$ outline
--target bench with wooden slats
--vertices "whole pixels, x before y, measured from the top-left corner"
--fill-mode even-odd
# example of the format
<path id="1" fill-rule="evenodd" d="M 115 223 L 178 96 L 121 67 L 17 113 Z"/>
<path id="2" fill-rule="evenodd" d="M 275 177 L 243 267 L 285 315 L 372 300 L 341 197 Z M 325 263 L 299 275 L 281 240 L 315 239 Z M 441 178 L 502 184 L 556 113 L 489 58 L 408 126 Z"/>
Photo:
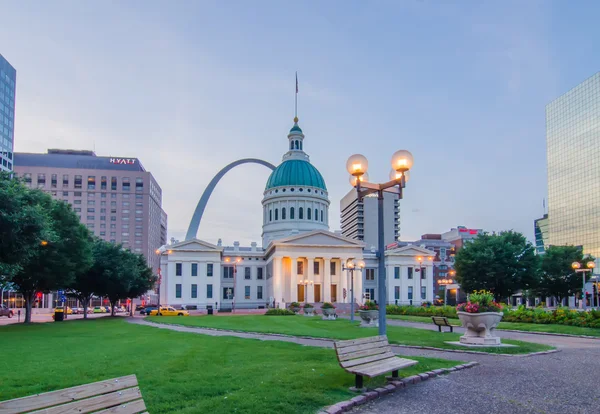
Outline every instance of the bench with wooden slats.
<path id="1" fill-rule="evenodd" d="M 447 317 L 444 317 L 432 316 L 432 320 L 434 324 L 438 326 L 439 333 L 440 332 L 442 332 L 442 327 L 445 326 L 450 328 L 450 332 L 453 332 L 453 327 L 457 327 L 461 325 L 453 325 L 449 322 Z"/>
<path id="2" fill-rule="evenodd" d="M 145 405 L 135 374 L 122 377 L 50 392 L 6 401 L 0 401 L 0 414 L 35 413 L 53 414 L 86 413 L 136 414 L 143 412 L 147 414 Z"/>
<path id="3" fill-rule="evenodd" d="M 372 377 L 378 376 L 392 371 L 392 378 L 398 378 L 398 370 L 417 364 L 417 361 L 396 357 L 393 352 L 386 336 L 375 336 L 373 337 L 364 338 L 353 340 L 339 341 L 335 343 L 335 348 L 338 360 L 341 367 L 348 372 L 356 375 L 355 384 L 356 389 L 363 389 L 363 376 Z"/>

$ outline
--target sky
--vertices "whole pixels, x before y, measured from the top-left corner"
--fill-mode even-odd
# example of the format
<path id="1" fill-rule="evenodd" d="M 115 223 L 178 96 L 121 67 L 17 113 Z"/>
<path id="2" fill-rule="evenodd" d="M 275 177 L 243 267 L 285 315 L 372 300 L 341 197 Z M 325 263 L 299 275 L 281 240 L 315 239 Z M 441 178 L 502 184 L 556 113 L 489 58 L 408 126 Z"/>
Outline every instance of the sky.
<path id="1" fill-rule="evenodd" d="M 599 24 L 600 1 L 435 1 L 431 0 L 373 1 L 151 1 L 65 1 L 1 0 L 0 53 L 17 69 L 15 152 L 44 152 L 49 148 L 94 149 L 98 155 L 138 158 L 163 189 L 163 207 L 169 216 L 169 237 L 183 240 L 196 204 L 209 181 L 224 165 L 241 158 L 256 157 L 278 165 L 288 145 L 287 134 L 293 123 L 296 70 L 299 78 L 298 114 L 305 137 L 304 148 L 324 177 L 329 191 L 331 231 L 339 229 L 339 200 L 351 189 L 344 163 L 351 154 L 360 153 L 368 157 L 370 181 L 387 181 L 392 153 L 399 149 L 411 150 L 415 160 L 401 205 L 401 239 L 414 240 L 426 233 L 440 233 L 460 225 L 492 231 L 515 229 L 533 240 L 533 220 L 543 215 L 546 190 L 545 105 L 600 70 Z M 260 242 L 263 190 L 270 171 L 259 165 L 247 164 L 231 170 L 215 188 L 204 214 L 197 238 L 215 243 L 221 237 L 224 244 Z"/>

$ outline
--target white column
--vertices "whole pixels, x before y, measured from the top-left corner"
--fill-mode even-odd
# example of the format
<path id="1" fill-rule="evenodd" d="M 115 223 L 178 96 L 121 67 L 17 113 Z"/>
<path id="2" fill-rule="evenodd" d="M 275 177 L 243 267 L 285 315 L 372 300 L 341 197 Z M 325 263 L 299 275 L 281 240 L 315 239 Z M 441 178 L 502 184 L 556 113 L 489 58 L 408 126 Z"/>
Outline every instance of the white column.
<path id="1" fill-rule="evenodd" d="M 331 302 L 331 286 L 330 259 L 325 257 L 323 260 L 324 273 L 323 286 L 323 302 Z"/>
<path id="2" fill-rule="evenodd" d="M 298 291 L 298 286 L 297 263 L 297 258 L 291 258 L 291 266 L 290 291 L 291 293 L 290 302 L 297 302 L 299 298 L 297 297 Z"/>
<path id="3" fill-rule="evenodd" d="M 282 301 L 283 297 L 282 298 L 283 293 L 282 278 L 282 257 L 273 257 L 273 294 L 276 305 Z"/>
<path id="4" fill-rule="evenodd" d="M 308 283 L 310 284 L 307 286 L 308 291 L 307 298 L 307 302 L 310 303 L 314 303 L 314 258 L 307 258 L 307 266 L 308 268 L 306 274 L 308 275 L 307 278 L 312 284 Z"/>

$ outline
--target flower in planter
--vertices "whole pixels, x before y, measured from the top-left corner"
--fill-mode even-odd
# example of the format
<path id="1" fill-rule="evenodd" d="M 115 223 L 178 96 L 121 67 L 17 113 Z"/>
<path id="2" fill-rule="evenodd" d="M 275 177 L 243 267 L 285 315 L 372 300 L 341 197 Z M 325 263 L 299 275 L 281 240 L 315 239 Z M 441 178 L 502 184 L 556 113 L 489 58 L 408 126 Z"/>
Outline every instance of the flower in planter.
<path id="1" fill-rule="evenodd" d="M 291 302 L 289 305 L 290 308 L 300 308 L 300 304 L 297 302 Z"/>
<path id="2" fill-rule="evenodd" d="M 378 310 L 379 308 L 379 306 L 373 301 L 366 301 L 363 305 L 359 307 L 359 310 L 365 311 L 372 310 Z"/>
<path id="3" fill-rule="evenodd" d="M 315 307 L 309 303 L 307 303 L 302 307 L 305 309 L 310 309 Z"/>
<path id="4" fill-rule="evenodd" d="M 328 302 L 324 302 L 322 306 L 321 305 L 321 309 L 335 309 L 335 307 L 332 303 Z"/>
<path id="5" fill-rule="evenodd" d="M 467 303 L 464 303 L 457 305 L 457 311 L 472 313 L 497 312 L 502 312 L 503 308 L 503 305 L 494 301 L 494 297 L 492 293 L 488 291 L 482 290 L 480 291 L 476 291 L 469 295 L 469 299 Z"/>

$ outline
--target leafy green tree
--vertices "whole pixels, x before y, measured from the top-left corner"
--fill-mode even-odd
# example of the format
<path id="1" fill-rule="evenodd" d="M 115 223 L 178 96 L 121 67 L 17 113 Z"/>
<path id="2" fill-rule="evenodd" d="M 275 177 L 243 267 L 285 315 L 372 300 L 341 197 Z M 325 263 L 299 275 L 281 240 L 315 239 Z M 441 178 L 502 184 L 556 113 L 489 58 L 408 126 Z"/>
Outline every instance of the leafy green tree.
<path id="1" fill-rule="evenodd" d="M 519 290 L 527 290 L 537 288 L 539 281 L 539 258 L 535 255 L 533 245 L 520 233 L 512 231 L 508 231 L 497 234 L 484 234 L 479 236 L 459 250 L 455 257 L 455 266 L 457 280 L 460 284 L 463 291 L 470 292 L 477 290 L 487 290 L 492 292 L 497 300 L 508 297 Z"/>
<path id="2" fill-rule="evenodd" d="M 13 274 L 21 268 L 38 250 L 43 241 L 50 241 L 54 239 L 49 212 L 39 201 L 39 195 L 34 193 L 22 184 L 20 180 L 13 178 L 7 173 L 1 172 L 0 177 L 0 274 L 6 277 L 5 283 L 9 283 L 8 276 Z"/>
<path id="3" fill-rule="evenodd" d="M 68 204 L 61 201 L 55 201 L 48 195 L 38 190 L 30 190 L 32 196 L 37 198 L 37 203 L 47 211 L 51 221 L 51 230 L 54 235 L 52 239 L 36 246 L 33 256 L 10 278 L 12 282 L 24 297 L 26 306 L 25 323 L 31 322 L 31 308 L 37 292 L 46 292 L 67 287 L 72 281 L 78 272 L 86 271 L 92 263 L 90 240 L 90 234 L 86 227 L 81 224 L 79 219 Z"/>
<path id="4" fill-rule="evenodd" d="M 107 248 L 112 245 L 98 238 L 94 238 L 91 242 L 92 256 L 92 263 L 88 270 L 76 272 L 75 276 L 68 288 L 69 295 L 76 297 L 80 302 L 84 309 L 84 319 L 88 318 L 87 311 L 89 307 L 90 301 L 96 292 L 99 292 L 102 288 L 103 269 L 101 265 L 107 252 Z"/>
<path id="5" fill-rule="evenodd" d="M 570 296 L 582 291 L 582 276 L 574 271 L 571 266 L 573 262 L 579 262 L 584 265 L 590 260 L 595 260 L 591 257 L 585 259 L 581 248 L 574 246 L 550 246 L 541 257 L 541 281 L 537 290 L 538 294 L 545 296 L 555 296 L 559 302 Z"/>

